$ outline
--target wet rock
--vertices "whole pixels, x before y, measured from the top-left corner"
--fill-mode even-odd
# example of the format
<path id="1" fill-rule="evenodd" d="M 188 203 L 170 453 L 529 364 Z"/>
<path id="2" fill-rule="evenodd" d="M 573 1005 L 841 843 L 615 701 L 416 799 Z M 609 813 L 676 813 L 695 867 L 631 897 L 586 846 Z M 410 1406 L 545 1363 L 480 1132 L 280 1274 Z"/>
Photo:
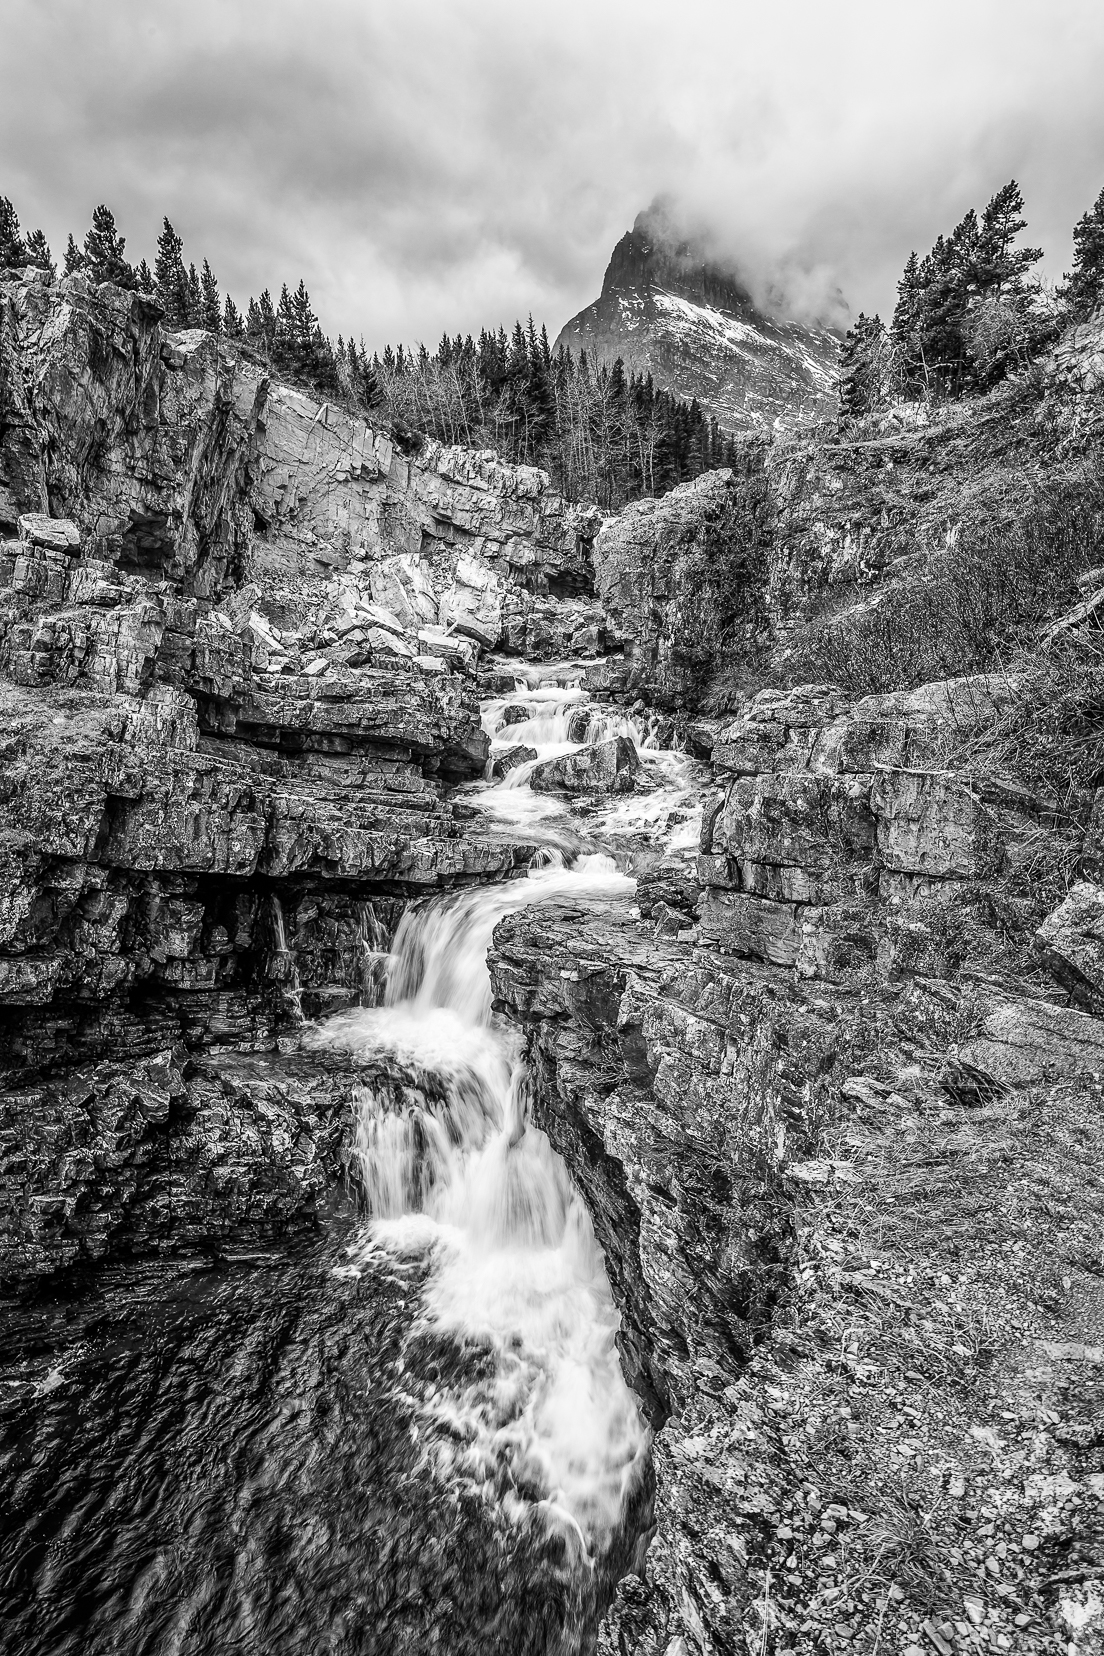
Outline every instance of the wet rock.
<path id="1" fill-rule="evenodd" d="M 519 765 L 535 760 L 537 756 L 537 749 L 518 744 L 495 756 L 492 765 L 491 774 L 494 779 L 501 780 Z"/>
<path id="2" fill-rule="evenodd" d="M 617 737 L 541 763 L 531 773 L 530 786 L 537 792 L 599 793 L 632 791 L 640 764 L 635 745 L 629 737 Z"/>
<path id="3" fill-rule="evenodd" d="M 590 728 L 592 717 L 591 708 L 581 708 L 570 716 L 567 727 L 567 741 L 582 744 L 586 742 Z"/>

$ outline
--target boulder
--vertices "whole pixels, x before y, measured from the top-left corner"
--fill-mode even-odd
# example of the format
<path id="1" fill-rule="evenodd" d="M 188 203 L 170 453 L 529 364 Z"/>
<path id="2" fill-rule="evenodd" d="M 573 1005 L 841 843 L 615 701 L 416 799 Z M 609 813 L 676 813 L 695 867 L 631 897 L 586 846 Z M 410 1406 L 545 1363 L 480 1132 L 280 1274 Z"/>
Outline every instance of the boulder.
<path id="1" fill-rule="evenodd" d="M 491 775 L 494 780 L 501 780 L 519 765 L 536 760 L 537 754 L 535 749 L 519 744 L 495 756 L 492 764 Z"/>
<path id="2" fill-rule="evenodd" d="M 18 527 L 20 539 L 47 550 L 75 554 L 80 544 L 80 536 L 76 525 L 70 519 L 54 519 L 39 513 L 28 513 L 19 516 Z"/>
<path id="3" fill-rule="evenodd" d="M 1104 1012 L 1104 887 L 1082 880 L 1072 887 L 1064 900 L 1047 918 L 1035 934 L 1034 945 L 1044 963 L 1077 1003 L 1098 1014 Z"/>
<path id="4" fill-rule="evenodd" d="M 531 711 L 518 703 L 508 705 L 504 710 L 500 722 L 503 727 L 526 722 L 531 718 Z"/>
<path id="5" fill-rule="evenodd" d="M 534 768 L 529 784 L 536 792 L 603 793 L 632 791 L 640 763 L 634 743 L 627 737 L 618 737 L 547 761 Z"/>
<path id="6" fill-rule="evenodd" d="M 478 645 L 467 638 L 441 628 L 429 627 L 420 629 L 417 636 L 424 652 L 439 656 L 461 671 L 470 672 L 474 669 L 478 656 Z"/>

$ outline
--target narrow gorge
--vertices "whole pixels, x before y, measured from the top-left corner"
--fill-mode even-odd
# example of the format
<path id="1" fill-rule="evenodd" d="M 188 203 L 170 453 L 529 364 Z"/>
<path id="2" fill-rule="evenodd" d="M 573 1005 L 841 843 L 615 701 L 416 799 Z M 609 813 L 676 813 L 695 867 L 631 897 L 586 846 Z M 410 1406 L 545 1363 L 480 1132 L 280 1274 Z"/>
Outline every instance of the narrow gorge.
<path id="1" fill-rule="evenodd" d="M 545 472 L 373 424 L 272 377 L 247 349 L 198 329 L 173 333 L 143 295 L 29 270 L 0 280 L 0 1259 L 5 1329 L 0 1369 L 1 1568 L 11 1649 L 31 1653 L 418 1652 L 709 1656 L 826 1651 L 1069 1650 L 1070 1604 L 1094 1627 L 1104 1519 L 1101 1405 L 1100 1106 L 1104 1072 L 1104 753 L 1061 782 L 1024 755 L 1061 746 L 1076 673 L 1079 754 L 1099 731 L 1104 323 L 1069 330 L 1031 379 L 936 414 L 897 415 L 863 438 L 826 428 L 740 443 L 740 463 L 608 516 L 557 496 Z M 1007 520 L 1063 549 L 1030 624 L 1040 659 L 984 659 L 891 619 L 956 581 L 982 604 L 982 569 L 956 574 L 974 531 Z"/>

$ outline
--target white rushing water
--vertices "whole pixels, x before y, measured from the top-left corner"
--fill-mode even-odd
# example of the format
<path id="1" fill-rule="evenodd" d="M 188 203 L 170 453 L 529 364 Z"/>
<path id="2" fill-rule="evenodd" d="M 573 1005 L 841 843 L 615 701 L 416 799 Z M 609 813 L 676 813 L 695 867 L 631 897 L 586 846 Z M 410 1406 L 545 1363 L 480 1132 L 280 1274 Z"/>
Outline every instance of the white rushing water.
<path id="1" fill-rule="evenodd" d="M 367 1072 L 356 1099 L 356 1147 L 372 1221 L 347 1270 L 371 1270 L 384 1254 L 432 1259 L 420 1313 L 426 1326 L 494 1353 L 490 1377 L 435 1391 L 429 1402 L 426 1439 L 443 1472 L 490 1491 L 518 1518 L 536 1508 L 580 1539 L 585 1555 L 610 1536 L 646 1447 L 646 1428 L 620 1370 L 615 1340 L 619 1319 L 587 1212 L 546 1137 L 529 1122 L 519 1036 L 492 1014 L 487 954 L 495 924 L 511 910 L 560 898 L 633 900 L 634 882 L 605 854 L 589 853 L 564 866 L 580 842 L 564 800 L 533 793 L 527 785 L 534 763 L 614 735 L 632 736 L 648 773 L 643 791 L 597 808 L 587 827 L 626 836 L 642 830 L 680 850 L 696 841 L 690 761 L 660 748 L 621 710 L 592 706 L 572 665 L 533 671 L 510 695 L 485 702 L 482 718 L 495 755 L 520 744 L 536 750 L 537 760 L 517 767 L 504 781 L 479 784 L 476 802 L 491 816 L 531 834 L 533 824 L 561 820 L 541 835 L 547 848 L 526 879 L 453 895 L 407 911 L 393 945 L 383 1005 L 331 1017 L 307 1039 L 355 1054 Z"/>
<path id="2" fill-rule="evenodd" d="M 495 923 L 510 910 L 558 897 L 631 896 L 632 882 L 606 857 L 590 856 L 572 870 L 548 866 L 519 881 L 407 912 L 396 939 L 384 1006 L 339 1014 L 320 1028 L 313 1040 L 371 1059 L 387 1058 L 393 1074 L 407 1078 L 400 1110 L 391 1087 L 363 1086 L 357 1101 L 357 1150 L 374 1223 L 351 1269 L 370 1268 L 377 1249 L 433 1254 L 423 1313 L 429 1326 L 490 1347 L 495 1357 L 493 1377 L 435 1395 L 430 1407 L 441 1470 L 502 1491 L 501 1469 L 509 1470 L 504 1500 L 521 1514 L 534 1502 L 580 1537 L 586 1552 L 613 1529 L 645 1444 L 645 1426 L 622 1376 L 614 1340 L 618 1319 L 588 1215 L 544 1134 L 528 1123 L 516 1036 L 492 1017 L 486 957 Z"/>
<path id="3" fill-rule="evenodd" d="M 555 821 L 566 817 L 563 801 L 553 795 L 532 792 L 529 785 L 535 766 L 585 746 L 620 736 L 632 738 L 644 768 L 644 786 L 589 816 L 587 827 L 599 839 L 659 831 L 673 814 L 698 812 L 692 823 L 667 843 L 670 850 L 696 848 L 700 814 L 697 789 L 691 777 L 692 763 L 683 755 L 660 747 L 652 724 L 641 724 L 619 708 L 594 704 L 580 682 L 585 664 L 568 662 L 527 669 L 510 694 L 491 698 L 482 705 L 482 724 L 491 741 L 488 780 L 495 760 L 511 749 L 525 746 L 536 756 L 517 765 L 501 780 L 487 782 L 478 789 L 479 808 L 498 822 L 556 842 Z"/>

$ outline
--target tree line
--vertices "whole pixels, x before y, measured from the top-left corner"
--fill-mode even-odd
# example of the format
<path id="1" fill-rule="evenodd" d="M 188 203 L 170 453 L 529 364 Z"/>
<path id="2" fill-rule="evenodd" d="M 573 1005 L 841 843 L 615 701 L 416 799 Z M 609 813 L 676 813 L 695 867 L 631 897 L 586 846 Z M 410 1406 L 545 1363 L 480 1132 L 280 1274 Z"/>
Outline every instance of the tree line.
<path id="1" fill-rule="evenodd" d="M 1042 249 L 1018 244 L 1026 225 L 1022 192 L 1014 179 L 995 194 L 980 215 L 972 208 L 948 236 L 941 235 L 923 259 L 911 252 L 897 287 L 897 300 L 891 325 L 861 313 L 840 349 L 839 414 L 845 424 L 904 400 L 943 400 L 990 388 L 1043 350 L 1068 323 L 1085 319 L 1104 302 L 1104 191 L 1073 229 L 1074 267 L 1053 294 L 1031 272 L 1042 256 Z"/>
<path id="2" fill-rule="evenodd" d="M 711 469 L 736 463 L 737 444 L 700 405 L 656 388 L 651 374 L 626 370 L 623 360 L 592 362 L 584 350 L 577 357 L 567 348 L 551 349 L 545 327 L 537 331 L 531 316 L 526 325 L 516 321 L 511 332 L 483 330 L 478 338 L 444 335 L 435 353 L 388 348 L 372 363 L 391 421 L 451 443 L 492 448 L 511 462 L 543 466 L 568 499 L 591 498 L 610 511 L 636 497 L 656 496 Z"/>
<path id="3" fill-rule="evenodd" d="M 626 370 L 622 360 L 598 364 L 565 348 L 552 352 L 546 329 L 516 322 L 512 330 L 483 330 L 477 338 L 444 336 L 436 351 L 387 346 L 382 356 L 339 334 L 336 344 L 323 333 L 303 280 L 291 291 L 285 284 L 276 303 L 267 289 L 240 310 L 229 293 L 223 294 L 209 260 L 185 263 L 182 237 L 165 217 L 151 268 L 144 258 L 133 265 L 110 208 L 98 204 L 81 243 L 69 234 L 63 272 L 146 294 L 160 305 L 169 329 L 200 327 L 238 342 L 272 370 L 365 413 L 382 412 L 401 438 L 434 437 L 446 443 L 493 449 L 510 462 L 543 466 L 568 499 L 593 499 L 610 511 L 637 497 L 658 495 L 715 467 L 736 463 L 737 445 L 699 405 L 656 388 L 650 375 Z M 0 196 L 0 267 L 35 265 L 53 278 L 58 274 L 44 234 L 37 230 L 24 237 L 12 202 Z"/>

